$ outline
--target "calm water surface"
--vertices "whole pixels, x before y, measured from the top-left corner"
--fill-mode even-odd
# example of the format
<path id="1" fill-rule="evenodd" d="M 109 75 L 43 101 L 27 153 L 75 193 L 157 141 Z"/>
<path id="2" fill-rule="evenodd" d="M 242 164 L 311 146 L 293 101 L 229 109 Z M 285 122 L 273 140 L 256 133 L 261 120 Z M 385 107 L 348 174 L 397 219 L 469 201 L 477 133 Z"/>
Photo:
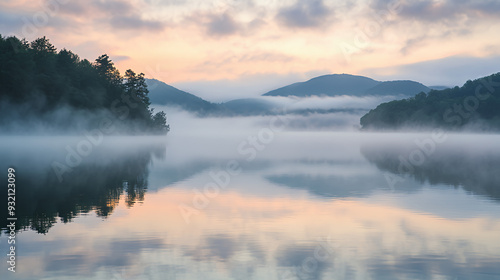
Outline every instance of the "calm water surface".
<path id="1" fill-rule="evenodd" d="M 336 279 L 500 279 L 500 147 L 500 137 L 491 135 L 447 135 L 446 141 L 429 146 L 422 160 L 417 157 L 415 139 L 426 142 L 432 134 L 380 134 L 349 132 L 318 132 L 290 131 L 277 133 L 253 147 L 248 137 L 259 136 L 260 129 L 246 130 L 235 128 L 224 134 L 183 131 L 163 137 L 107 137 L 78 161 L 70 156 L 71 167 L 66 162 L 72 148 L 76 150 L 84 137 L 2 137 L 1 163 L 4 181 L 8 165 L 17 168 L 17 262 L 15 274 L 8 271 L 6 262 L 7 236 L 4 232 L 0 238 L 2 253 L 0 279 Z M 67 166 L 60 181 L 54 169 L 54 161 Z M 411 166 L 400 165 L 413 154 Z M 2 212 L 2 221 L 6 221 L 6 213 Z"/>

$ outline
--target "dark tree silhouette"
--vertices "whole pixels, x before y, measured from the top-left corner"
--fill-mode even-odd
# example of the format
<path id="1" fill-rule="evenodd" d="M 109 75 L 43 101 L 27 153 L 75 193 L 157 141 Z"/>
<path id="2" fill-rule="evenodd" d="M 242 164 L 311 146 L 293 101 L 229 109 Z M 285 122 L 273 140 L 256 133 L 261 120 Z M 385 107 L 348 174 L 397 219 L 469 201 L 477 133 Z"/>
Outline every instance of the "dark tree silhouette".
<path id="1" fill-rule="evenodd" d="M 107 54 L 103 54 L 96 59 L 94 65 L 99 75 L 112 85 L 119 85 L 122 83 L 123 79 L 120 75 L 120 74 Z"/>
<path id="2" fill-rule="evenodd" d="M 125 85 L 125 90 L 128 94 L 141 101 L 141 103 L 148 106 L 151 104 L 148 95 L 149 91 L 143 73 L 137 74 L 129 68 L 125 73 L 125 80 L 124 87 Z"/>
<path id="3" fill-rule="evenodd" d="M 70 107 L 70 110 L 85 111 L 91 115 L 106 112 L 122 133 L 133 134 L 167 132 L 169 127 L 165 124 L 161 126 L 158 118 L 154 118 L 149 108 L 150 104 L 147 87 L 143 73 L 137 74 L 131 70 L 127 70 L 123 78 L 108 55 L 104 54 L 100 56 L 92 63 L 85 59 L 81 59 L 74 53 L 67 49 L 57 50 L 46 37 L 39 38 L 30 43 L 15 37 L 4 37 L 0 36 L 0 126 L 3 131 L 18 130 L 25 126 L 25 130 L 29 132 L 28 124 L 35 121 L 45 123 L 47 126 L 62 129 L 79 126 L 83 120 L 68 115 L 63 118 L 56 119 L 48 117 L 52 113 L 63 107 Z M 97 127 L 99 120 L 85 120 L 88 129 Z M 126 114 L 116 114 L 126 110 Z M 124 102 L 130 99 L 135 103 Z M 13 122 L 17 126 L 12 128 Z"/>
<path id="4" fill-rule="evenodd" d="M 368 129 L 372 128 L 377 129 L 396 129 L 408 127 L 421 127 L 419 128 L 438 127 L 453 130 L 465 128 L 477 129 L 500 130 L 500 73 L 488 76 L 473 81 L 469 80 L 461 87 L 457 87 L 441 90 L 432 90 L 427 94 L 422 92 L 411 98 L 389 102 L 381 104 L 361 118 L 360 122 L 363 128 Z"/>

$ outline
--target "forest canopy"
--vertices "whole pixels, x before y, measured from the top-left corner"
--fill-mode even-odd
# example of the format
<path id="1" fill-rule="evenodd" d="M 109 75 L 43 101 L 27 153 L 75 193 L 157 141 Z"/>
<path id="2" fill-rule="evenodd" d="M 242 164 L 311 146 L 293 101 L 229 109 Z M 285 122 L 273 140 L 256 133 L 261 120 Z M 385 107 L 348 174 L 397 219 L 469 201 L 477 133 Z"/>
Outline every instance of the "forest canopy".
<path id="1" fill-rule="evenodd" d="M 104 53 L 93 62 L 83 59 L 67 49 L 57 50 L 45 36 L 31 42 L 13 37 L 0 37 L 0 127 L 2 132 L 12 132 L 21 133 L 29 131 L 54 132 L 88 129 L 105 128 L 107 133 L 136 134 L 163 134 L 169 131 L 169 127 L 166 123 L 166 114 L 162 112 L 154 113 L 150 106 L 149 93 L 143 72 L 138 74 L 130 69 L 122 76 L 108 55 Z"/>
<path id="2" fill-rule="evenodd" d="M 413 128 L 440 128 L 450 130 L 500 130 L 500 72 L 474 81 L 469 80 L 461 87 L 457 87 L 441 90 L 432 90 L 427 94 L 422 92 L 411 98 L 393 101 L 381 104 L 361 118 L 360 122 L 363 129 L 390 129 Z"/>

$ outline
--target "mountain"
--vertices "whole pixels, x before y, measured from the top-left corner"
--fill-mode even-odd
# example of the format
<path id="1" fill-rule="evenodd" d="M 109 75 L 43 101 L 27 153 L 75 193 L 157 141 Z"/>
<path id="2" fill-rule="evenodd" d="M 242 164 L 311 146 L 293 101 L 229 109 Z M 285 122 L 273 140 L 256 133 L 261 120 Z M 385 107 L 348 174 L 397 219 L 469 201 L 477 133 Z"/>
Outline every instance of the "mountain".
<path id="1" fill-rule="evenodd" d="M 332 74 L 328 75 L 320 76 L 304 82 L 295 83 L 263 94 L 263 96 L 296 96 L 303 97 L 315 95 L 325 95 L 329 96 L 342 95 L 354 95 L 359 96 L 363 95 L 369 89 L 381 83 L 370 78 L 359 76 L 344 74 Z"/>
<path id="2" fill-rule="evenodd" d="M 500 72 L 489 76 L 472 81 L 468 81 L 461 87 L 457 87 L 440 90 L 431 90 L 428 94 L 421 92 L 413 97 L 401 100 L 397 100 L 381 104 L 361 118 L 360 123 L 364 129 L 388 129 L 411 128 L 423 128 L 438 127 L 450 130 L 466 129 L 481 130 L 500 130 Z"/>
<path id="3" fill-rule="evenodd" d="M 149 91 L 149 97 L 152 104 L 176 106 L 188 111 L 195 112 L 201 114 L 205 114 L 216 111 L 219 109 L 217 104 L 212 103 L 194 95 L 184 91 L 178 89 L 165 83 L 155 79 L 146 79 Z"/>
<path id="4" fill-rule="evenodd" d="M 221 106 L 227 114 L 242 115 L 256 115 L 267 114 L 273 111 L 277 107 L 275 103 L 266 100 L 254 98 L 248 98 L 244 99 L 238 99 L 226 102 L 221 104 Z"/>
<path id="5" fill-rule="evenodd" d="M 429 86 L 430 89 L 437 90 L 442 90 L 450 88 L 451 87 L 445 86 Z"/>
<path id="6" fill-rule="evenodd" d="M 345 74 L 334 74 L 330 75 L 320 76 L 304 82 L 295 83 L 266 93 L 262 96 L 292 96 L 305 97 L 315 95 L 321 96 L 322 95 L 331 96 L 346 95 L 357 96 L 380 95 L 395 95 L 412 96 L 421 92 L 429 92 L 431 89 L 420 83 L 412 81 L 392 81 L 380 82 L 367 77 Z"/>
<path id="7" fill-rule="evenodd" d="M 242 115 L 258 115 L 270 113 L 276 106 L 274 103 L 266 100 L 255 98 L 238 99 L 219 104 L 212 103 L 192 94 L 178 89 L 165 83 L 155 79 L 147 79 L 150 100 L 152 104 L 161 105 L 167 105 L 179 107 L 187 111 L 196 113 L 199 115 L 229 116 Z"/>
<path id="8" fill-rule="evenodd" d="M 269 92 L 263 95 L 265 97 L 255 98 L 238 99 L 219 104 L 212 103 L 187 92 L 183 91 L 157 80 L 152 79 L 147 81 L 150 92 L 149 95 L 150 99 L 153 104 L 177 106 L 185 110 L 202 115 L 225 116 L 234 116 L 238 115 L 242 116 L 276 114 L 279 106 L 274 99 L 267 100 L 266 97 L 273 96 L 292 96 L 305 97 L 326 95 L 329 96 L 344 95 L 359 96 L 392 96 L 409 97 L 421 92 L 428 93 L 431 89 L 420 83 L 413 81 L 392 81 L 380 82 L 367 77 L 345 74 L 331 74 L 317 77 L 305 82 L 301 82 L 289 85 Z M 320 110 L 316 108 L 296 110 L 292 112 L 298 114 L 319 113 L 330 113 L 333 108 L 328 108 Z"/>
<path id="9" fill-rule="evenodd" d="M 414 81 L 404 80 L 399 81 L 390 81 L 382 82 L 372 88 L 365 91 L 366 95 L 408 95 L 412 96 L 422 92 L 428 93 L 431 89 L 424 85 L 420 83 Z"/>

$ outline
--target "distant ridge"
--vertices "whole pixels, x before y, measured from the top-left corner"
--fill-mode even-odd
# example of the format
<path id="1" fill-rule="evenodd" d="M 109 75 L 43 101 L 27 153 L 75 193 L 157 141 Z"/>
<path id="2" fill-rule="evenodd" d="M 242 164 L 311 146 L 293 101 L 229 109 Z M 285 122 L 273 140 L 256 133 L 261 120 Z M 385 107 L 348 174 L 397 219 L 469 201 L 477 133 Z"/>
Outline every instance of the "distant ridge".
<path id="1" fill-rule="evenodd" d="M 347 74 L 333 74 L 316 77 L 305 82 L 296 83 L 273 90 L 263 95 L 265 98 L 249 98 L 233 100 L 218 104 L 210 102 L 192 94 L 181 90 L 155 79 L 146 79 L 150 91 L 149 96 L 152 104 L 160 105 L 175 106 L 187 111 L 203 116 L 209 115 L 216 116 L 255 115 L 263 115 L 276 113 L 277 107 L 277 103 L 271 99 L 266 99 L 265 97 L 272 96 L 294 96 L 299 97 L 322 96 L 334 96 L 345 95 L 361 97 L 364 96 L 391 96 L 404 98 L 413 96 L 421 92 L 428 93 L 431 89 L 420 83 L 408 80 L 380 82 L 367 77 Z M 304 109 L 300 112 L 294 113 L 321 112 L 316 108 Z M 326 113 L 331 109 L 325 109 Z"/>
<path id="2" fill-rule="evenodd" d="M 345 95 L 353 95 L 358 96 L 363 95 L 365 91 L 381 83 L 370 78 L 346 74 L 332 74 L 317 77 L 304 82 L 295 83 L 263 94 L 263 96 L 294 96 L 303 97 L 315 95 L 324 95 L 328 96 Z"/>
<path id="3" fill-rule="evenodd" d="M 429 86 L 430 89 L 435 90 L 442 90 L 450 88 L 451 87 L 445 86 Z"/>
<path id="4" fill-rule="evenodd" d="M 275 106 L 272 102 L 265 100 L 255 98 L 239 99 L 233 100 L 220 104 L 212 103 L 190 93 L 180 90 L 161 81 L 154 79 L 147 79 L 150 100 L 152 104 L 178 107 L 184 110 L 203 116 L 211 115 L 216 116 L 254 115 L 267 114 L 271 112 Z"/>
<path id="5" fill-rule="evenodd" d="M 424 85 L 420 83 L 414 81 L 406 80 L 400 80 L 396 81 L 390 81 L 382 82 L 372 88 L 367 90 L 364 94 L 371 95 L 407 95 L 412 96 L 422 92 L 428 93 L 431 89 Z"/>
<path id="6" fill-rule="evenodd" d="M 218 105 L 205 100 L 199 97 L 184 91 L 180 90 L 161 81 L 154 79 L 146 79 L 149 91 L 149 96 L 151 103 L 159 105 L 165 105 L 176 106 L 188 111 L 204 114 L 214 111 L 218 109 Z"/>
<path id="7" fill-rule="evenodd" d="M 333 96 L 346 95 L 357 96 L 380 95 L 393 95 L 412 96 L 421 92 L 429 92 L 431 89 L 420 83 L 413 81 L 394 81 L 380 82 L 367 77 L 347 74 L 333 74 L 316 77 L 305 82 L 296 83 L 267 92 L 262 96 L 291 96 L 304 97 L 316 95 L 321 96 Z"/>
<path id="8" fill-rule="evenodd" d="M 252 115 L 267 114 L 271 112 L 276 108 L 275 104 L 269 101 L 255 98 L 247 98 L 243 99 L 238 99 L 229 101 L 221 104 L 220 106 L 224 109 L 226 113 L 229 113 L 243 115 Z"/>

